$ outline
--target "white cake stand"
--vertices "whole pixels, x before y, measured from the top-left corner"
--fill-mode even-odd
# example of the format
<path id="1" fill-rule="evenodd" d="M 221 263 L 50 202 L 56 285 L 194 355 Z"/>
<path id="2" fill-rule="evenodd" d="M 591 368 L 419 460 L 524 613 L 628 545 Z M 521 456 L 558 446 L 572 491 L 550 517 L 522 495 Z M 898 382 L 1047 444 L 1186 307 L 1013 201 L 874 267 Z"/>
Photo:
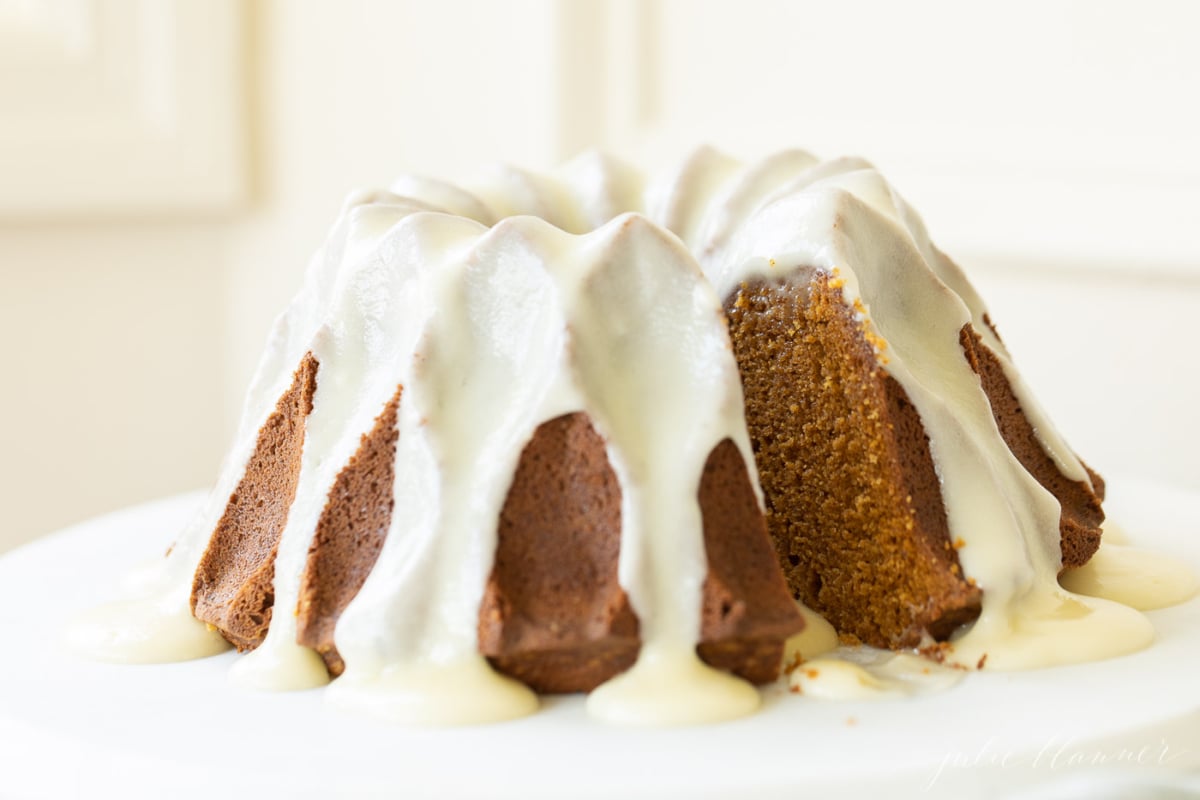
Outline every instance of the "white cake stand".
<path id="1" fill-rule="evenodd" d="M 112 598 L 117 579 L 128 567 L 164 550 L 199 498 L 195 493 L 133 508 L 62 531 L 0 558 L 0 629 L 5 634 L 0 686 L 0 797 L 229 798 L 433 797 L 444 798 L 668 798 L 1013 797 L 1066 798 L 1200 796 L 1200 599 L 1151 613 L 1159 639 L 1148 651 L 1105 662 L 1021 673 L 973 673 L 949 691 L 915 698 L 833 703 L 769 690 L 762 713 L 733 723 L 681 729 L 637 730 L 608 727 L 586 717 L 579 697 L 549 699 L 534 717 L 498 725 L 448 730 L 412 730 L 338 713 L 323 706 L 321 690 L 286 694 L 254 693 L 230 686 L 225 676 L 235 654 L 174 665 L 120 666 L 81 661 L 59 647 L 60 632 L 71 615 Z M 1138 545 L 1168 551 L 1200 568 L 1200 496 L 1118 480 L 1106 505 Z"/>

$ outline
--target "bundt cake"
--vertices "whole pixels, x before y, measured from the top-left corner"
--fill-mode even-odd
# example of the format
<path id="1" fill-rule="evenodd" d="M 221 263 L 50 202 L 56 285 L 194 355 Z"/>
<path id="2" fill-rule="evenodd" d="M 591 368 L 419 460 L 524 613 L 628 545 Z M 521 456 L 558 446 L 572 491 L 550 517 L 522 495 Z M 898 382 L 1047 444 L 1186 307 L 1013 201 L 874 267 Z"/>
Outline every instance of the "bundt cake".
<path id="1" fill-rule="evenodd" d="M 588 709 L 605 719 L 630 722 L 679 722 L 733 717 L 757 706 L 756 685 L 778 678 L 786 641 L 806 627 L 798 600 L 827 619 L 845 638 L 884 648 L 916 648 L 961 666 L 1017 668 L 1099 658 L 1144 647 L 1153 633 L 1132 609 L 1062 591 L 1057 574 L 1087 562 L 1099 544 L 1104 484 L 1063 442 L 1018 375 L 980 299 L 959 268 L 931 244 L 920 220 L 869 164 L 856 158 L 824 161 L 790 150 L 749 166 L 703 149 L 646 185 L 638 171 L 601 155 L 587 154 L 552 176 L 501 168 L 471 191 L 416 176 L 350 200 L 292 304 L 278 320 L 250 391 L 235 444 L 207 502 L 163 562 L 157 604 L 175 627 L 188 607 L 206 626 L 172 653 L 182 658 L 212 652 L 217 634 L 248 654 L 233 669 L 238 681 L 268 688 L 309 688 L 336 677 L 329 696 L 340 704 L 416 722 L 486 721 L 528 713 L 542 693 L 590 691 Z M 152 631 L 116 649 L 132 660 Z"/>

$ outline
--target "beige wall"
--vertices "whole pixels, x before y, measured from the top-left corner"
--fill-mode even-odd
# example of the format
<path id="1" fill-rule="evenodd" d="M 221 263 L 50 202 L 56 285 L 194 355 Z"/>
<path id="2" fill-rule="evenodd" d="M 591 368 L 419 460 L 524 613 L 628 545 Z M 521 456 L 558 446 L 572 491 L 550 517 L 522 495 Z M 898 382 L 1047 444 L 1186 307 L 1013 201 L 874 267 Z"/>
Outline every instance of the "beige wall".
<path id="1" fill-rule="evenodd" d="M 1200 490 L 1200 428 L 1193 419 L 1200 396 L 1200 377 L 1190 368 L 1196 347 L 1188 331 L 1200 311 L 1200 280 L 1106 273 L 1081 278 L 1075 269 L 1064 270 L 1032 260 L 1022 264 L 994 263 L 982 258 L 974 266 L 974 281 L 989 303 L 991 314 L 1022 372 L 1067 439 L 1088 463 L 1109 478 L 1134 477 Z"/>
<path id="2" fill-rule="evenodd" d="M 852 19 L 894 4 L 864 3 L 806 16 L 804 3 L 527 0 L 515 3 L 276 1 L 236 6 L 245 45 L 210 54 L 236 63 L 249 112 L 238 122 L 248 141 L 250 194 L 215 211 L 0 218 L 0 334 L 7 356 L 0 400 L 0 550 L 98 512 L 210 482 L 270 320 L 295 288 L 308 255 L 319 243 L 348 189 L 382 183 L 403 169 L 460 177 L 488 160 L 505 159 L 536 167 L 552 165 L 588 142 L 645 157 L 707 140 L 748 155 L 778 142 L 815 146 L 825 156 L 848 150 L 870 154 L 924 212 L 934 237 L 950 248 L 979 281 L 1015 354 L 1078 449 L 1101 469 L 1200 487 L 1200 431 L 1186 420 L 1200 388 L 1190 364 L 1190 322 L 1200 311 L 1200 239 L 1180 235 L 1182 208 L 1200 209 L 1200 163 L 1190 143 L 1200 139 L 1200 119 L 1172 104 L 1172 92 L 1144 95 L 1155 79 L 1174 87 L 1200 84 L 1200 56 L 1175 51 L 1196 14 L 1185 2 L 1153 2 L 1147 15 L 1157 27 L 1127 34 L 1124 66 L 1105 55 L 1131 24 L 1116 5 L 1090 14 L 1083 30 L 1070 19 L 1039 16 L 1037 3 L 1014 4 L 1004 35 L 1019 38 L 1022 19 L 1058 28 L 1053 59 L 1035 47 L 997 73 L 995 45 L 982 46 L 976 61 L 963 41 L 978 28 L 939 29 L 919 18 L 889 20 L 894 35 L 853 36 Z M 1069 89 L 1170 120 L 1171 130 L 1142 132 L 1127 120 L 1085 138 L 1097 109 L 1053 101 Z M 992 97 L 945 105 L 987 76 Z M 1031 158 L 1070 163 L 1070 170 L 1014 169 Z M 947 37 L 957 43 L 940 60 L 932 49 Z M 996 127 L 1018 118 L 1005 141 Z M 1069 75 L 1069 87 L 1046 80 L 1047 75 Z M 933 118 L 903 109 L 941 109 Z M 1006 140 L 1013 158 L 997 158 Z"/>
<path id="3" fill-rule="evenodd" d="M 0 341 L 4 342 L 3 376 L 0 386 L 0 508 L 0 550 L 97 512 L 205 484 L 217 466 L 228 416 L 224 406 L 225 309 L 221 301 L 226 277 L 225 224 L 122 224 L 58 223 L 0 227 Z"/>

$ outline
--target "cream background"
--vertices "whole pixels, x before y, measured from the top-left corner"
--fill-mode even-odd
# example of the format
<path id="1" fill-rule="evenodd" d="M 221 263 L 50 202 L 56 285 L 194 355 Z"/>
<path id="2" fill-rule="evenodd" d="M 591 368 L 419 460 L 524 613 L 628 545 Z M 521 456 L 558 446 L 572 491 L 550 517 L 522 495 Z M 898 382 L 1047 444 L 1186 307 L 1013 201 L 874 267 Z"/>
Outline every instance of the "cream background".
<path id="1" fill-rule="evenodd" d="M 876 161 L 924 215 L 935 239 L 966 267 L 983 291 L 1016 358 L 1074 445 L 1098 468 L 1200 489 L 1200 433 L 1192 417 L 1200 386 L 1192 360 L 1192 321 L 1200 312 L 1200 110 L 1200 56 L 1190 38 L 1200 26 L 1200 7 L 1182 0 L 1141 3 L 1010 3 L 990 19 L 955 3 L 841 3 L 523 0 L 516 2 L 230 2 L 232 22 L 184 34 L 205 58 L 182 60 L 194 76 L 231 67 L 234 80 L 205 125 L 229 124 L 242 143 L 220 162 L 242 181 L 221 194 L 165 183 L 162 203 L 133 208 L 119 161 L 90 160 L 109 192 L 90 204 L 22 206 L 13 176 L 0 171 L 0 335 L 7 356 L 0 386 L 0 550 L 107 509 L 210 483 L 270 320 L 295 288 L 304 265 L 351 187 L 383 183 L 403 169 L 460 177 L 491 159 L 548 167 L 591 143 L 649 161 L 706 140 L 747 157 L 778 145 L 801 145 L 825 155 L 861 152 Z M 136 0 L 75 0 L 62 13 L 119 22 L 140 19 Z M 79 179 L 35 141 L 14 154 L 51 186 Z M 0 0 L 0 42 L 28 34 L 26 3 Z M 15 83 L 35 87 L 47 74 L 0 57 L 0 102 Z M 0 103 L 0 127 L 20 115 L 61 113 Z M 179 107 L 207 101 L 182 83 Z M 150 71 L 169 40 L 133 66 Z M 184 18 L 203 0 L 174 0 Z"/>

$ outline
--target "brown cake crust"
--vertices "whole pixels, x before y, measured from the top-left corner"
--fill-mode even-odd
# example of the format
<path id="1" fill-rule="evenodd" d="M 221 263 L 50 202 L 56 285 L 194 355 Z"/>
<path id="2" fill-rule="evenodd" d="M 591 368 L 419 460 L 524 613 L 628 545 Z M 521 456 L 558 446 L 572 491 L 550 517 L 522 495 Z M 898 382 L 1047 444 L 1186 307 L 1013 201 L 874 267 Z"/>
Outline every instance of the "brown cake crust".
<path id="1" fill-rule="evenodd" d="M 839 630 L 880 647 L 911 647 L 948 636 L 957 627 L 978 617 L 982 592 L 963 576 L 955 547 L 949 538 L 941 495 L 926 436 L 915 409 L 899 384 L 879 365 L 868 328 L 843 301 L 839 283 L 820 271 L 801 271 L 785 281 L 746 283 L 725 301 L 732 339 L 745 391 L 747 420 L 768 508 L 767 523 L 792 594 L 821 613 Z"/>
<path id="2" fill-rule="evenodd" d="M 362 436 L 358 450 L 338 475 L 328 497 L 309 548 L 305 569 L 302 575 L 297 607 L 297 642 L 314 650 L 322 657 L 330 674 L 338 677 L 344 670 L 344 663 L 334 644 L 334 631 L 341 614 L 357 594 L 374 566 L 385 541 L 394 507 L 394 466 L 398 433 L 398 410 L 403 388 L 398 388 L 375 421 L 372 430 Z"/>
<path id="3" fill-rule="evenodd" d="M 478 630 L 479 649 L 496 669 L 544 693 L 587 691 L 633 664 L 639 648 L 638 622 L 617 577 L 621 527 L 621 492 L 602 438 L 596 433 L 586 413 L 563 415 L 540 425 L 522 453 L 499 520 L 494 564 L 480 608 Z"/>
<path id="4" fill-rule="evenodd" d="M 559 417 L 540 426 L 523 452 L 498 523 L 498 549 L 479 613 L 479 645 L 494 667 L 544 693 L 587 691 L 633 665 L 640 648 L 637 619 L 617 578 L 621 525 L 621 492 L 604 443 L 583 412 Z M 700 656 L 710 663 L 761 684 L 778 677 L 785 638 L 801 630 L 804 623 L 779 572 L 745 463 L 735 445 L 726 439 L 709 455 L 698 490 L 710 567 L 703 587 Z M 298 480 L 305 422 L 315 392 L 317 363 L 309 354 L 296 371 L 293 383 L 259 433 L 255 451 L 202 559 L 193 585 L 194 612 L 242 650 L 255 648 L 264 639 L 272 616 L 274 559 Z M 333 677 L 345 670 L 332 638 L 338 618 L 359 591 L 382 549 L 394 508 L 393 482 L 401 389 L 397 390 L 334 483 L 310 546 L 297 605 L 297 642 L 318 651 Z"/>
<path id="5" fill-rule="evenodd" d="M 786 639 L 804 629 L 804 621 L 779 567 L 744 459 L 734 442 L 726 438 L 710 453 L 704 469 L 699 490 L 708 571 L 702 590 L 701 638 L 696 651 L 708 665 L 734 673 L 755 684 L 768 683 L 778 678 Z"/>
<path id="6" fill-rule="evenodd" d="M 1101 505 L 1103 482 L 1090 468 L 1086 468 L 1098 493 L 1086 483 L 1072 480 L 1061 473 L 1051 457 L 1045 452 L 1019 402 L 995 353 L 983 343 L 982 337 L 969 323 L 960 330 L 960 343 L 972 368 L 980 377 L 982 386 L 989 400 L 997 426 L 1009 448 L 1029 473 L 1058 499 L 1061 507 L 1060 524 L 1062 561 L 1063 569 L 1078 567 L 1086 563 L 1099 547 L 1104 514 Z M 985 317 L 986 324 L 996 333 L 990 320 Z"/>
<path id="7" fill-rule="evenodd" d="M 244 473 L 210 539 L 194 576 L 191 599 L 193 615 L 217 628 L 225 638 L 242 651 L 255 648 L 262 642 L 270 625 L 274 595 L 273 582 L 275 555 L 295 494 L 299 476 L 306 419 L 312 408 L 312 399 L 315 392 L 318 363 L 311 353 L 306 354 L 294 374 L 293 382 L 259 432 L 256 445 Z"/>
<path id="8" fill-rule="evenodd" d="M 494 667 L 544 693 L 588 691 L 633 665 L 640 647 L 638 621 L 617 579 L 621 526 L 619 486 L 607 458 L 606 446 L 583 412 L 559 417 L 540 426 L 523 452 L 500 521 L 495 563 L 480 610 L 479 645 Z M 785 638 L 801 630 L 804 623 L 780 575 L 745 465 L 735 445 L 726 439 L 709 455 L 698 491 L 710 568 L 703 587 L 700 656 L 709 663 L 761 684 L 778 677 Z"/>

